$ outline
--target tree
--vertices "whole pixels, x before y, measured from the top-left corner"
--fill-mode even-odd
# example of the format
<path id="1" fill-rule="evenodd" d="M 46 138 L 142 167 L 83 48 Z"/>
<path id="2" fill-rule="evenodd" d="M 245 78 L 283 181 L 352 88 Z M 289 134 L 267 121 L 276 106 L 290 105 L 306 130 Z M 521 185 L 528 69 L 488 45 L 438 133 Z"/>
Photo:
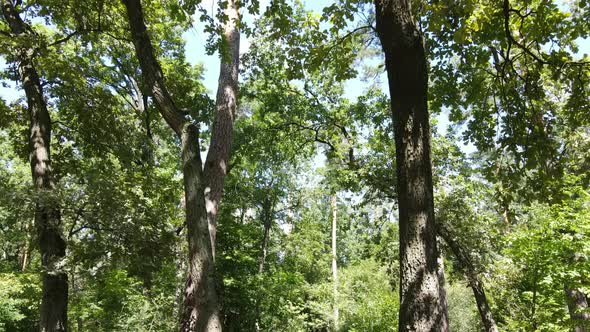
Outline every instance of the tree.
<path id="1" fill-rule="evenodd" d="M 437 262 L 438 256 L 434 212 L 432 170 L 430 156 L 430 129 L 427 105 L 428 95 L 428 80 L 427 61 L 421 32 L 418 30 L 411 11 L 410 2 L 403 0 L 375 0 L 377 32 L 383 48 L 390 92 L 396 150 L 397 174 L 397 188 L 400 230 L 400 265 L 401 269 L 400 290 L 401 300 L 399 326 L 399 331 L 444 331 L 448 330 L 447 310 L 441 297 Z"/>
<path id="2" fill-rule="evenodd" d="M 30 119 L 29 134 L 30 164 L 34 187 L 37 196 L 35 211 L 35 225 L 42 257 L 43 273 L 43 295 L 40 310 L 40 331 L 67 331 L 68 279 L 67 274 L 64 268 L 64 259 L 66 252 L 66 243 L 62 231 L 60 208 L 55 199 L 55 184 L 51 164 L 51 121 L 39 76 L 34 64 L 35 48 L 24 43 L 17 46 L 16 57 L 18 64 L 20 80 L 26 95 Z M 15 4 L 10 0 L 5 0 L 2 4 L 2 12 L 5 20 L 15 38 L 25 39 L 34 37 L 35 33 L 29 25 L 22 20 Z"/>
<path id="3" fill-rule="evenodd" d="M 200 154 L 198 124 L 185 116 L 184 112 L 177 107 L 166 86 L 163 73 L 157 60 L 144 21 L 140 0 L 124 0 L 135 47 L 145 81 L 163 117 L 181 141 L 185 196 L 186 223 L 188 231 L 189 253 L 189 268 L 185 292 L 184 306 L 181 323 L 181 331 L 221 330 L 221 325 L 217 292 L 215 288 L 214 269 L 214 234 L 211 238 L 205 202 L 206 189 L 213 206 L 211 212 L 213 226 L 216 213 L 216 205 L 221 195 L 223 180 L 220 176 L 224 176 L 227 170 L 227 160 L 229 156 L 229 146 L 231 137 L 227 130 L 231 131 L 236 102 L 237 74 L 237 58 L 239 47 L 239 32 L 236 38 L 238 4 L 233 2 L 228 7 L 229 16 L 227 34 L 229 46 L 232 56 L 230 62 L 222 65 L 218 97 L 224 97 L 226 105 L 219 101 L 213 132 L 212 145 L 209 150 L 208 165 L 203 172 Z M 215 178 L 209 169 L 220 174 Z M 204 173 L 210 176 L 208 185 Z M 221 135 L 222 143 L 214 136 Z M 226 62 L 222 55 L 222 63 Z"/>

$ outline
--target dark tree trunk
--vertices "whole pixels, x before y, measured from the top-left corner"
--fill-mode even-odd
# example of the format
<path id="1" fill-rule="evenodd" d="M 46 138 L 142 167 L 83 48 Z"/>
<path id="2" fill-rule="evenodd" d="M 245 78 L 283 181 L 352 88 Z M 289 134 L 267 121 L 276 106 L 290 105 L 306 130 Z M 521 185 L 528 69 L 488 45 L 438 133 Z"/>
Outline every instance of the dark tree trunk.
<path id="1" fill-rule="evenodd" d="M 587 312 L 588 306 L 588 299 L 586 294 L 575 288 L 565 286 L 565 292 L 567 300 L 568 309 L 570 314 L 571 319 L 574 323 L 574 327 L 571 331 L 578 332 L 587 332 L 590 325 L 590 313 Z"/>
<path id="2" fill-rule="evenodd" d="M 39 326 L 41 331 L 67 331 L 68 279 L 64 266 L 64 261 L 66 250 L 66 242 L 63 236 L 59 204 L 53 199 L 53 192 L 55 188 L 52 171 L 50 154 L 51 120 L 43 94 L 39 76 L 34 66 L 33 59 L 34 50 L 29 45 L 15 51 L 15 58 L 19 63 L 18 68 L 20 79 L 26 95 L 30 118 L 29 144 L 30 150 L 30 163 L 33 181 L 37 196 L 36 200 L 35 223 L 40 250 L 43 270 L 43 296 L 41 301 Z M 33 34 L 30 27 L 20 17 L 11 0 L 3 0 L 2 5 L 3 16 L 11 31 L 17 38 Z"/>
<path id="3" fill-rule="evenodd" d="M 271 224 L 272 220 L 269 216 L 264 216 L 263 225 L 264 226 L 263 235 L 261 246 L 261 251 L 259 261 L 259 267 L 258 271 L 259 273 L 263 273 L 268 250 L 268 245 L 270 233 Z"/>
<path id="4" fill-rule="evenodd" d="M 263 273 L 267 255 L 270 235 L 270 232 L 272 225 L 276 200 L 273 198 L 267 197 L 262 205 L 262 213 L 261 215 L 263 223 L 264 230 L 263 231 L 263 236 L 261 246 L 261 251 L 259 261 L 259 273 Z M 271 195 L 271 191 L 269 187 L 269 195 Z"/>
<path id="5" fill-rule="evenodd" d="M 270 233 L 271 223 L 269 220 L 265 220 L 264 223 L 264 229 L 262 242 L 261 247 L 261 252 L 259 262 L 259 267 L 258 271 L 259 273 L 263 273 L 264 272 L 264 268 L 267 255 L 269 238 Z"/>
<path id="6" fill-rule="evenodd" d="M 145 24 L 140 0 L 122 0 L 127 10 L 127 15 L 138 59 L 142 70 L 142 74 L 158 109 L 167 123 L 181 140 L 183 176 L 185 195 L 185 207 L 189 255 L 188 274 L 185 288 L 184 301 L 181 317 L 181 331 L 221 331 L 221 324 L 219 313 L 219 304 L 215 284 L 215 273 L 212 249 L 208 226 L 203 175 L 200 155 L 198 126 L 194 123 L 186 120 L 183 113 L 175 104 L 166 86 L 163 73 L 154 53 L 153 47 Z"/>
<path id="7" fill-rule="evenodd" d="M 423 38 L 412 16 L 409 0 L 375 0 L 377 31 L 385 56 L 385 61 L 389 84 L 396 149 L 397 175 L 397 187 L 399 210 L 400 244 L 400 296 L 399 331 L 448 331 L 447 309 L 441 298 L 437 259 L 438 255 L 434 215 L 433 188 L 430 152 L 430 132 L 427 99 L 428 73 Z"/>
<path id="8" fill-rule="evenodd" d="M 211 141 L 205 164 L 205 178 L 207 182 L 205 190 L 206 205 L 208 214 L 209 229 L 213 251 L 213 258 L 215 254 L 216 223 L 219 205 L 222 196 L 225 177 L 228 173 L 234 122 L 236 114 L 238 97 L 239 54 L 240 38 L 239 25 L 240 21 L 238 0 L 229 0 L 225 12 L 229 20 L 224 24 L 223 37 L 226 53 L 221 55 L 220 73 L 216 98 L 216 116 L 213 124 Z"/>
<path id="9" fill-rule="evenodd" d="M 486 332 L 498 332 L 498 329 L 490 308 L 488 302 L 484 289 L 483 284 L 478 276 L 477 272 L 468 253 L 453 236 L 451 231 L 443 223 L 439 223 L 437 229 L 440 236 L 447 244 L 459 262 L 460 266 L 464 273 L 473 292 L 482 323 Z"/>

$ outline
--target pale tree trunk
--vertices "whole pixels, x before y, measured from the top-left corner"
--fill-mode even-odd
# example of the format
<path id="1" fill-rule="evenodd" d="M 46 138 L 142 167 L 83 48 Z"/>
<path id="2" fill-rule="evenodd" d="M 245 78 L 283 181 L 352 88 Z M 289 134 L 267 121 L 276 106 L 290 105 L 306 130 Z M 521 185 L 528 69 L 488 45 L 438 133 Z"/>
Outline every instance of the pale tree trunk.
<path id="1" fill-rule="evenodd" d="M 31 231 L 32 233 L 31 226 L 31 222 L 27 221 L 25 224 L 24 230 L 25 234 L 25 239 L 23 245 L 21 249 L 21 252 L 19 260 L 19 264 L 21 268 L 21 272 L 25 272 L 29 265 L 30 260 L 31 248 Z"/>
<path id="2" fill-rule="evenodd" d="M 334 331 L 338 331 L 339 314 L 339 310 L 337 302 L 338 290 L 338 281 L 337 258 L 337 196 L 334 194 L 331 198 L 332 220 L 332 273 L 333 281 L 333 309 Z"/>
<path id="3" fill-rule="evenodd" d="M 211 245 L 213 249 L 213 258 L 215 254 L 216 223 L 220 200 L 222 196 L 225 177 L 229 169 L 229 163 L 233 133 L 233 126 L 236 115 L 238 95 L 239 54 L 240 36 L 239 28 L 240 20 L 238 0 L 228 0 L 225 12 L 227 20 L 224 24 L 222 37 L 226 47 L 221 49 L 227 51 L 220 55 L 221 62 L 216 99 L 216 114 L 212 129 L 211 141 L 206 159 L 204 172 L 206 182 L 205 195 L 208 217 L 209 231 L 211 238 Z"/>
<path id="4" fill-rule="evenodd" d="M 390 92 L 396 151 L 398 205 L 399 211 L 400 245 L 400 296 L 399 331 L 448 331 L 447 309 L 441 299 L 440 285 L 437 260 L 438 256 L 434 211 L 429 118 L 427 103 L 428 74 L 423 38 L 412 16 L 409 0 L 375 0 L 376 28 L 384 52 Z"/>
<path id="5" fill-rule="evenodd" d="M 203 176 L 199 145 L 199 132 L 196 124 L 187 120 L 182 112 L 175 104 L 165 84 L 164 76 L 160 66 L 154 54 L 154 50 L 145 24 L 140 0 L 122 0 L 127 10 L 127 15 L 136 52 L 146 84 L 149 88 L 158 109 L 165 120 L 181 141 L 183 179 L 185 194 L 185 208 L 189 254 L 188 274 L 185 289 L 183 309 L 181 315 L 181 331 L 221 331 L 221 324 L 219 309 L 219 303 L 215 286 L 215 272 L 205 204 Z"/>
<path id="6" fill-rule="evenodd" d="M 565 293 L 566 295 L 568 308 L 572 322 L 574 322 L 574 327 L 571 331 L 578 332 L 585 332 L 589 331 L 588 327 L 590 327 L 590 313 L 586 310 L 588 310 L 588 299 L 587 295 L 582 292 L 578 289 L 565 286 Z"/>
<path id="7" fill-rule="evenodd" d="M 33 181 L 36 193 L 35 227 L 37 231 L 43 271 L 43 295 L 41 303 L 39 327 L 41 331 L 67 331 L 68 278 L 64 266 L 64 262 L 66 250 L 66 242 L 63 236 L 59 204 L 52 198 L 55 187 L 51 165 L 50 150 L 51 128 L 51 120 L 44 97 L 40 79 L 33 62 L 34 49 L 30 46 L 24 46 L 15 53 L 21 83 L 25 91 L 30 117 L 29 145 L 30 149 L 30 163 Z M 33 34 L 32 29 L 20 17 L 12 1 L 4 0 L 1 5 L 4 18 L 14 36 L 21 38 Z"/>
<path id="8" fill-rule="evenodd" d="M 453 236 L 451 232 L 443 223 L 439 223 L 437 230 L 439 235 L 443 238 L 457 259 L 464 273 L 473 292 L 482 323 L 486 332 L 499 332 L 498 328 L 492 314 L 485 292 L 482 281 L 480 279 L 468 253 Z"/>

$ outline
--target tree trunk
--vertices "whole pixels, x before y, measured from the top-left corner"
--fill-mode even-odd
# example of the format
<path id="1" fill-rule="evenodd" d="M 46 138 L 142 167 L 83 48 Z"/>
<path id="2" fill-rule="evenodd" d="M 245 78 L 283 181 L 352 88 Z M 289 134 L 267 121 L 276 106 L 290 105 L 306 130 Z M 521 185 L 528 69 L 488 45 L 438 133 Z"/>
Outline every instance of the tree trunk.
<path id="1" fill-rule="evenodd" d="M 445 285 L 446 282 L 444 270 L 444 257 L 442 251 L 439 250 L 439 256 L 437 260 L 438 264 L 439 287 L 439 295 L 441 303 L 442 306 L 446 308 L 448 307 L 447 295 Z"/>
<path id="2" fill-rule="evenodd" d="M 400 237 L 400 294 L 399 331 L 448 331 L 447 309 L 441 301 L 437 260 L 438 256 L 434 215 L 433 188 L 430 152 L 430 132 L 427 102 L 428 72 L 423 38 L 412 16 L 409 0 L 375 0 L 376 18 L 376 29 L 383 48 L 391 98 L 391 108 L 395 134 Z"/>
<path id="3" fill-rule="evenodd" d="M 215 254 L 216 223 L 219 205 L 222 196 L 225 177 L 228 171 L 233 133 L 233 126 L 237 110 L 240 36 L 239 27 L 240 21 L 238 0 L 229 0 L 225 12 L 228 18 L 224 25 L 223 34 L 223 41 L 226 47 L 221 49 L 227 51 L 220 55 L 221 62 L 216 99 L 216 116 L 212 128 L 212 135 L 204 170 L 206 182 L 205 195 L 211 241 L 214 258 Z"/>
<path id="4" fill-rule="evenodd" d="M 261 274 L 264 270 L 265 262 L 267 255 L 269 238 L 270 234 L 270 230 L 271 228 L 274 205 L 268 197 L 263 205 L 263 210 L 262 215 L 264 231 L 263 232 L 263 237 L 261 247 L 261 252 L 259 262 L 259 268 L 258 272 Z"/>
<path id="5" fill-rule="evenodd" d="M 214 278 L 214 264 L 207 220 L 204 195 L 201 178 L 202 174 L 202 169 L 198 145 L 198 133 L 192 124 L 183 133 L 181 138 L 182 144 L 182 154 L 186 205 L 186 216 L 188 228 L 189 254 L 189 274 L 186 282 L 184 308 L 182 314 L 181 331 L 185 332 L 192 331 L 221 331 L 221 322 L 219 314 L 219 307 Z"/>
<path id="6" fill-rule="evenodd" d="M 459 262 L 460 266 L 463 270 L 473 292 L 482 323 L 486 332 L 499 332 L 488 303 L 483 284 L 479 278 L 468 253 L 455 239 L 450 231 L 443 223 L 439 223 L 437 230 L 439 235 L 443 238 Z"/>
<path id="7" fill-rule="evenodd" d="M 185 289 L 183 309 L 181 315 L 181 331 L 221 331 L 221 321 L 219 315 L 219 306 L 214 277 L 215 272 L 205 204 L 205 194 L 201 159 L 199 152 L 199 134 L 197 125 L 187 120 L 175 104 L 166 86 L 163 73 L 154 53 L 153 47 L 145 24 L 140 0 L 122 0 L 127 10 L 127 15 L 136 52 L 146 84 L 150 89 L 156 105 L 165 120 L 181 140 L 183 177 L 185 193 L 185 207 L 189 255 L 188 274 Z"/>
<path id="8" fill-rule="evenodd" d="M 568 309 L 570 314 L 571 320 L 575 323 L 572 331 L 577 332 L 587 332 L 590 325 L 590 313 L 587 312 L 588 306 L 588 299 L 586 294 L 575 288 L 565 286 L 565 292 L 567 300 Z"/>
<path id="9" fill-rule="evenodd" d="M 265 260 L 266 260 L 268 243 L 270 230 L 270 225 L 271 224 L 266 221 L 264 223 L 264 231 L 261 248 L 261 255 L 259 261 L 259 267 L 258 271 L 260 274 L 264 272 Z"/>
<path id="10" fill-rule="evenodd" d="M 339 310 L 337 302 L 338 286 L 337 256 L 337 197 L 335 194 L 334 194 L 331 199 L 332 217 L 332 273 L 333 281 L 333 309 L 334 331 L 338 331 L 339 314 Z"/>
<path id="11" fill-rule="evenodd" d="M 62 234 L 60 210 L 58 203 L 54 200 L 53 195 L 55 184 L 52 173 L 50 153 L 51 125 L 51 120 L 43 94 L 39 76 L 33 64 L 34 49 L 30 46 L 25 46 L 15 52 L 15 58 L 19 62 L 18 69 L 21 82 L 25 91 L 30 117 L 29 145 L 30 149 L 30 163 L 33 181 L 36 193 L 35 225 L 40 249 L 43 272 L 43 296 L 41 301 L 39 326 L 41 331 L 67 331 L 68 278 L 64 266 L 64 261 L 66 250 L 66 242 Z M 17 37 L 23 37 L 33 33 L 31 28 L 20 17 L 11 0 L 3 0 L 2 5 L 3 16 L 11 31 Z"/>

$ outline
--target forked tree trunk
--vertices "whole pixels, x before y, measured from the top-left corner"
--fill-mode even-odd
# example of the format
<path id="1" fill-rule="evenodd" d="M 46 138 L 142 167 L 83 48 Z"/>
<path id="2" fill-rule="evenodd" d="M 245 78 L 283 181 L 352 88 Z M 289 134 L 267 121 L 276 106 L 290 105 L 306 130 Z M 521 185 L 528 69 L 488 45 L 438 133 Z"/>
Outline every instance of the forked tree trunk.
<path id="1" fill-rule="evenodd" d="M 43 94 L 39 76 L 33 64 L 34 49 L 28 44 L 17 50 L 15 57 L 18 62 L 18 69 L 20 80 L 26 95 L 30 118 L 29 144 L 30 150 L 30 164 L 36 195 L 35 223 L 41 256 L 43 283 L 42 287 L 43 295 L 41 303 L 39 327 L 41 331 L 67 331 L 68 279 L 64 266 L 64 261 L 66 250 L 66 242 L 63 236 L 59 204 L 54 200 L 53 195 L 55 184 L 52 173 L 50 151 L 51 127 L 51 120 Z M 2 5 L 3 17 L 15 36 L 22 38 L 32 33 L 31 29 L 20 17 L 11 0 L 3 0 Z"/>
<path id="2" fill-rule="evenodd" d="M 151 89 L 151 93 L 158 109 L 167 123 L 174 131 L 181 141 L 183 179 L 185 194 L 185 205 L 187 232 L 189 251 L 188 274 L 185 289 L 183 309 L 181 315 L 181 331 L 221 331 L 221 325 L 219 313 L 219 304 L 215 284 L 215 273 L 211 242 L 205 205 L 205 190 L 199 144 L 199 134 L 197 124 L 186 119 L 183 113 L 175 104 L 166 86 L 163 73 L 154 53 L 153 47 L 145 24 L 140 0 L 122 0 L 127 10 L 127 15 L 136 52 L 146 84 Z"/>
<path id="3" fill-rule="evenodd" d="M 438 255 L 434 215 L 433 188 L 431 160 L 429 116 L 427 106 L 427 90 L 428 84 L 427 63 L 422 35 L 417 27 L 410 8 L 410 0 L 375 0 L 376 28 L 384 52 L 390 92 L 396 151 L 397 175 L 397 188 L 399 212 L 400 242 L 400 292 L 399 331 L 448 331 L 447 309 L 441 298 L 437 259 Z"/>
<path id="4" fill-rule="evenodd" d="M 450 230 L 442 223 L 440 223 L 437 229 L 440 236 L 447 244 L 458 261 L 464 273 L 473 292 L 482 323 L 486 332 L 498 332 L 498 328 L 492 314 L 483 285 L 476 271 L 468 252 L 460 244 L 453 236 Z"/>

